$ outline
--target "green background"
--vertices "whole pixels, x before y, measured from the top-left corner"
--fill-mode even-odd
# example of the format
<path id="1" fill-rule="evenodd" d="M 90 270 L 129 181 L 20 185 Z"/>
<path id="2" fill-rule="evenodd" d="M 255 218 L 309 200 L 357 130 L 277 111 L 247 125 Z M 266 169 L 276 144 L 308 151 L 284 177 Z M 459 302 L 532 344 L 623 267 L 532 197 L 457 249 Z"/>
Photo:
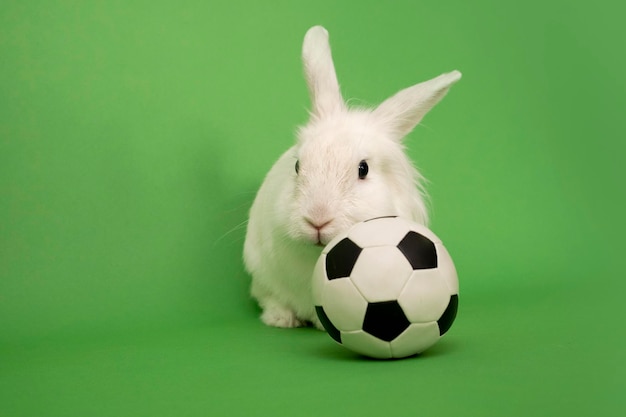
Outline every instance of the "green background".
<path id="1" fill-rule="evenodd" d="M 253 415 L 621 416 L 625 414 L 623 273 L 625 114 L 626 106 L 624 9 L 617 1 L 309 1 L 238 2 L 228 1 L 3 1 L 0 5 L 0 416 L 158 416 Z M 295 126 L 306 121 L 308 100 L 300 63 L 300 46 L 306 29 L 320 23 L 329 30 L 343 95 L 367 104 L 377 103 L 400 89 L 456 68 L 465 76 L 407 139 L 408 151 L 431 184 L 433 229 L 443 239 L 456 262 L 461 284 L 460 311 L 454 326 L 442 341 L 420 357 L 391 362 L 364 360 L 334 344 L 327 336 L 312 329 L 282 330 L 263 327 L 247 294 L 249 280 L 240 261 L 247 212 L 261 180 L 276 158 L 292 143 Z"/>

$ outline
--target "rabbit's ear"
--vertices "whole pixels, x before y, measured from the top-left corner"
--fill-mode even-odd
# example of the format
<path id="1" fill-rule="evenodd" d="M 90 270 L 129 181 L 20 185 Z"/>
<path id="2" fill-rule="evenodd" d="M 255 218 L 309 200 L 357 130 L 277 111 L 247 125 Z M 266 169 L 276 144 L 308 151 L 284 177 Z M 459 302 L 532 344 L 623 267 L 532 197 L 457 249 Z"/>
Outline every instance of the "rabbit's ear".
<path id="1" fill-rule="evenodd" d="M 461 78 L 461 73 L 455 70 L 432 79 L 402 90 L 382 103 L 374 111 L 374 115 L 391 128 L 393 133 L 400 139 L 410 132 L 417 125 L 430 109 L 436 105 L 445 95 L 450 87 Z"/>
<path id="2" fill-rule="evenodd" d="M 328 39 L 328 32 L 322 26 L 314 26 L 308 30 L 304 38 L 302 54 L 305 76 L 309 91 L 312 104 L 312 115 L 317 118 L 344 110 L 345 106 L 339 87 L 332 58 L 331 51 Z"/>

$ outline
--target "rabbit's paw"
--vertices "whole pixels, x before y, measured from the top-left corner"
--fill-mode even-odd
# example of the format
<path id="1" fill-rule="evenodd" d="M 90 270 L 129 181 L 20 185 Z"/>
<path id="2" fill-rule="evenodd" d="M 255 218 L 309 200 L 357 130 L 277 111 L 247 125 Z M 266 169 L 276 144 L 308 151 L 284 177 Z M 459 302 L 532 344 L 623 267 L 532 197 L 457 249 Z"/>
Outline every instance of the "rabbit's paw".
<path id="1" fill-rule="evenodd" d="M 303 321 L 300 320 L 292 310 L 278 305 L 272 305 L 266 307 L 261 315 L 261 321 L 267 325 L 270 326 L 282 328 L 289 328 L 300 327 L 304 325 Z"/>

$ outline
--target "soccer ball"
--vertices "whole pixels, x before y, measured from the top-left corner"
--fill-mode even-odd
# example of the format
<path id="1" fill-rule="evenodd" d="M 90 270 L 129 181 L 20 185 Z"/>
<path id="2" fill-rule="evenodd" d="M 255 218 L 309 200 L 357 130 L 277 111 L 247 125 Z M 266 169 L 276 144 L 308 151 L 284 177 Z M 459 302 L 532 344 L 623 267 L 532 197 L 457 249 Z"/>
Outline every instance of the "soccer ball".
<path id="1" fill-rule="evenodd" d="M 381 217 L 356 224 L 345 233 L 339 235 L 324 248 L 313 272 L 313 296 L 318 317 L 330 336 L 338 343 L 358 353 L 375 358 L 402 358 L 420 353 L 436 343 L 450 328 L 456 316 L 458 304 L 458 278 L 452 259 L 439 239 L 426 227 L 399 217 Z"/>

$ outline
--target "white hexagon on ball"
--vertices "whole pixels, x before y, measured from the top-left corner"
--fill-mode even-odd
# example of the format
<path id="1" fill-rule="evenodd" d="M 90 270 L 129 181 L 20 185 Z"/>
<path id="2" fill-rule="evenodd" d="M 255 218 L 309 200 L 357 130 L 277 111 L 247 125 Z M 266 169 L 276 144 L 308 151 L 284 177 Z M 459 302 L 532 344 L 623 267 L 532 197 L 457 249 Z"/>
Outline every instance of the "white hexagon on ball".
<path id="1" fill-rule="evenodd" d="M 374 358 L 383 359 L 392 358 L 390 343 L 381 340 L 361 330 L 352 332 L 344 333 L 341 334 L 342 344 L 346 347 L 360 354 Z"/>
<path id="2" fill-rule="evenodd" d="M 451 294 L 458 294 L 459 290 L 458 275 L 455 266 L 449 253 L 443 244 L 439 243 L 436 244 L 436 248 L 438 256 L 438 270 L 440 271 L 441 279 L 446 282 L 450 290 Z"/>
<path id="3" fill-rule="evenodd" d="M 378 247 L 370 247 L 363 249 L 349 277 L 368 302 L 378 302 L 391 300 L 395 300 L 400 293 L 405 284 L 413 272 L 412 268 L 402 253 L 394 246 L 382 246 Z"/>
<path id="4" fill-rule="evenodd" d="M 367 302 L 356 288 L 350 279 L 346 278 L 342 278 L 326 282 L 322 289 L 321 296 L 321 305 L 323 305 L 326 314 L 336 328 L 341 331 L 353 331 L 361 329 L 365 312 L 367 308 Z"/>
<path id="5" fill-rule="evenodd" d="M 413 272 L 406 285 L 403 289 L 398 298 L 398 302 L 409 320 L 413 323 L 424 323 L 436 321 L 440 318 L 448 305 L 451 293 L 447 284 L 441 277 L 437 269 L 429 269 L 427 270 L 417 270 Z"/>
<path id="6" fill-rule="evenodd" d="M 400 335 L 390 343 L 391 353 L 394 358 L 402 358 L 421 353 L 436 343 L 441 338 L 439 328 L 436 322 L 428 323 L 416 323 L 412 324 Z"/>
<path id="7" fill-rule="evenodd" d="M 382 217 L 364 221 L 363 223 L 370 223 L 365 227 L 361 228 L 357 227 L 350 229 L 347 234 L 347 237 L 363 248 L 379 246 L 397 245 L 406 234 L 409 229 L 407 223 L 403 220 L 396 217 Z"/>

